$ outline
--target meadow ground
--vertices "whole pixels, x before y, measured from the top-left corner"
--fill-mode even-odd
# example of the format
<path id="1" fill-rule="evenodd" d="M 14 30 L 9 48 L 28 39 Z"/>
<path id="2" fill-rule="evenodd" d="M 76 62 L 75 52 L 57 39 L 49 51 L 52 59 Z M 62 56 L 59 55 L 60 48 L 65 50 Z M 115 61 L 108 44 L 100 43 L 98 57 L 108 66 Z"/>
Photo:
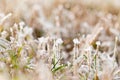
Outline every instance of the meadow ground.
<path id="1" fill-rule="evenodd" d="M 120 80 L 120 0 L 0 0 L 0 80 Z"/>

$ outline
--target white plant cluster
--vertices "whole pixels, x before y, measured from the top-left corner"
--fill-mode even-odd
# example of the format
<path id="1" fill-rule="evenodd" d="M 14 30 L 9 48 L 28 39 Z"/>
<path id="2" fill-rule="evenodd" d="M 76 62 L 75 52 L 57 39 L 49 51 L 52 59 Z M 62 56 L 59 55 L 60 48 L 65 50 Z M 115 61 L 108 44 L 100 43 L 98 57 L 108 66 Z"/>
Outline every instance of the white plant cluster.
<path id="1" fill-rule="evenodd" d="M 13 2 L 9 0 L 1 0 L 0 3 L 0 80 L 120 80 L 120 30 L 119 15 L 118 9 L 112 10 L 116 12 L 110 13 L 109 10 L 105 12 L 106 7 L 103 11 L 99 11 L 100 8 L 94 9 L 93 6 L 95 5 L 90 5 L 86 4 L 80 0 L 50 0 L 48 4 L 48 0 L 13 0 Z"/>

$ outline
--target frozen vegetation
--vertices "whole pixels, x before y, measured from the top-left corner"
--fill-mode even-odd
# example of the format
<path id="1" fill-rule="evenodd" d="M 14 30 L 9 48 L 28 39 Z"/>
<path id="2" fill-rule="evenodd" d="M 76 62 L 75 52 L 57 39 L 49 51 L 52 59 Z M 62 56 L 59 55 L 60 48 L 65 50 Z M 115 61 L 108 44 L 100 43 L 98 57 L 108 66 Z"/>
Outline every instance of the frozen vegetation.
<path id="1" fill-rule="evenodd" d="M 0 80 L 120 80 L 120 11 L 119 0 L 83 0 L 85 1 L 79 0 L 0 0 Z"/>

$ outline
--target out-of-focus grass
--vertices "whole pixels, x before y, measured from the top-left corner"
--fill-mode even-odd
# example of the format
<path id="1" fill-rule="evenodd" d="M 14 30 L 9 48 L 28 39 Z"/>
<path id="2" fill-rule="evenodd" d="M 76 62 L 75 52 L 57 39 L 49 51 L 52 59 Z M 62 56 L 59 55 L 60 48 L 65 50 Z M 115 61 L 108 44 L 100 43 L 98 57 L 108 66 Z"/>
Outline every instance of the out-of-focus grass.
<path id="1" fill-rule="evenodd" d="M 92 0 L 46 0 L 12 0 L 14 1 L 8 0 L 0 0 L 0 80 L 119 80 L 120 78 L 120 68 L 119 70 L 120 59 L 119 55 L 120 51 L 120 20 L 119 16 L 120 16 L 119 12 L 120 6 L 119 0 L 96 0 L 98 1 Z"/>

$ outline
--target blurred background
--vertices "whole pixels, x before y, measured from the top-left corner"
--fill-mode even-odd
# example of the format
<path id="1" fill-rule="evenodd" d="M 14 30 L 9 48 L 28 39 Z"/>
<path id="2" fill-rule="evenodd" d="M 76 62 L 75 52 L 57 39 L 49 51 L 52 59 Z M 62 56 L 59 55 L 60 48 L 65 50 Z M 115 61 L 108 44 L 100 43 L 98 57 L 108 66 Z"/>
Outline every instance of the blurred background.
<path id="1" fill-rule="evenodd" d="M 120 27 L 119 28 L 120 20 L 120 1 L 118 0 L 0 0 L 0 18 L 1 18 L 10 13 L 12 13 L 12 17 L 6 21 L 1 25 L 4 25 L 5 30 L 6 28 L 5 27 L 9 27 L 13 26 L 14 23 L 18 23 L 22 21 L 26 23 L 28 26 L 33 28 L 34 30 L 33 34 L 35 39 L 36 38 L 37 38 L 44 35 L 45 36 L 56 36 L 61 37 L 65 40 L 65 44 L 72 44 L 72 39 L 81 35 L 86 35 L 92 32 L 93 28 L 97 25 L 105 27 L 104 28 L 104 32 L 103 34 L 118 36 L 119 35 Z M 71 46 L 70 50 L 72 48 Z M 113 28 L 114 26 L 114 30 Z"/>

